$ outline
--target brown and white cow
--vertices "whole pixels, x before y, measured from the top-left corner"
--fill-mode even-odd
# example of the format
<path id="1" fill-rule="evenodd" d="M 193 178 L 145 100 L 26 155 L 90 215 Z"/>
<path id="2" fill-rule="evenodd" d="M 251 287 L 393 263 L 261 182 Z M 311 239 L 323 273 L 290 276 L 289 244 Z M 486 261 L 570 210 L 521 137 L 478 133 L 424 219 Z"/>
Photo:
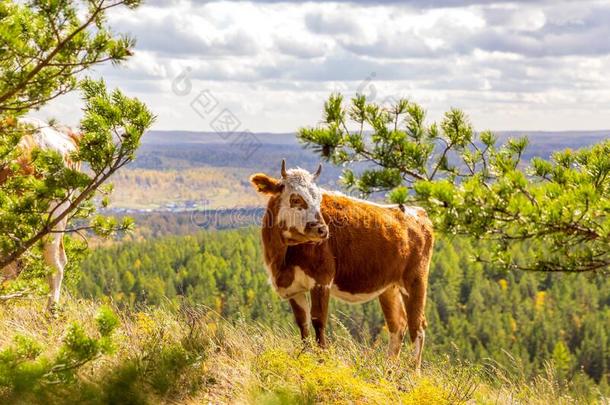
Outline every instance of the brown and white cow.
<path id="1" fill-rule="evenodd" d="M 432 225 L 422 208 L 378 204 L 321 189 L 314 183 L 321 171 L 321 165 L 314 175 L 300 168 L 287 170 L 282 160 L 281 178 L 277 179 L 261 173 L 254 174 L 250 180 L 258 191 L 270 197 L 263 221 L 262 236 L 265 262 L 273 287 L 281 297 L 290 301 L 302 338 L 308 338 L 310 319 L 314 328 L 317 342 L 321 347 L 325 347 L 325 330 L 330 295 L 349 303 L 363 303 L 378 297 L 390 333 L 389 356 L 396 357 L 399 353 L 407 327 L 413 344 L 416 370 L 420 368 L 425 336 L 426 323 L 424 314 L 428 273 L 433 245 Z M 305 297 L 310 292 L 310 303 Z"/>
<path id="2" fill-rule="evenodd" d="M 32 118 L 24 118 L 19 120 L 20 124 L 24 124 L 32 128 L 32 132 L 23 136 L 17 146 L 19 153 L 17 161 L 23 173 L 36 175 L 31 165 L 31 155 L 34 149 L 52 150 L 58 152 L 63 158 L 64 162 L 68 167 L 78 170 L 80 165 L 70 160 L 70 155 L 78 149 L 80 134 L 68 127 L 56 125 L 52 126 L 40 120 Z M 61 286 L 67 261 L 63 240 L 63 235 L 67 225 L 67 218 L 60 221 L 53 229 L 52 233 L 43 238 L 42 245 L 44 262 L 51 268 L 48 278 L 50 290 L 47 306 L 49 310 L 53 311 L 59 302 Z M 12 262 L 0 271 L 0 279 L 10 279 L 16 277 L 20 271 L 20 262 Z M 49 211 L 52 215 L 52 219 L 57 217 L 69 207 L 70 201 L 58 202 L 50 204 Z M 0 171 L 0 185 L 5 182 L 11 174 L 10 169 L 5 168 Z"/>

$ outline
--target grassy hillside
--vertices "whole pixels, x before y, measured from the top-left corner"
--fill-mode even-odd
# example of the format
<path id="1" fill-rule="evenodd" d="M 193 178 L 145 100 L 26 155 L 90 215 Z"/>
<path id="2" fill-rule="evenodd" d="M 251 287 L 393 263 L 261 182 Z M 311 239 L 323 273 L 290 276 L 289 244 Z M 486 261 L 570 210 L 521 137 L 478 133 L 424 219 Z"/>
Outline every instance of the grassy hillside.
<path id="1" fill-rule="evenodd" d="M 355 342 L 345 330 L 337 329 L 331 339 L 331 347 L 323 352 L 305 345 L 295 337 L 295 331 L 266 327 L 241 321 L 230 323 L 203 307 L 170 307 L 122 312 L 114 308 L 118 321 L 115 326 L 106 308 L 101 311 L 107 315 L 101 317 L 99 304 L 91 301 L 70 299 L 67 303 L 59 319 L 49 319 L 41 314 L 42 306 L 36 302 L 22 302 L 0 307 L 0 403 L 23 404 L 151 404 L 166 403 L 195 404 L 206 403 L 273 404 L 354 403 L 451 404 L 469 401 L 482 404 L 543 403 L 567 404 L 582 401 L 603 401 L 599 396 L 584 397 L 567 393 L 551 368 L 542 376 L 526 380 L 520 373 L 509 373 L 491 365 L 475 367 L 467 364 L 454 365 L 443 358 L 427 358 L 421 376 L 416 376 L 408 367 L 409 359 L 405 349 L 397 362 L 386 361 L 384 348 Z M 101 330 L 110 330 L 109 323 L 114 327 L 108 338 L 106 354 L 99 353 Z M 75 330 L 83 331 L 80 340 L 74 339 Z M 84 353 L 77 362 L 75 353 Z"/>
<path id="2" fill-rule="evenodd" d="M 474 250 L 473 243 L 465 239 L 439 240 L 436 245 L 430 272 L 426 315 L 428 322 L 427 346 L 426 355 L 449 356 L 455 364 L 465 361 L 480 365 L 492 362 L 526 378 L 534 378 L 544 374 L 550 362 L 557 366 L 557 376 L 569 390 L 609 393 L 610 373 L 610 337 L 605 326 L 610 324 L 610 279 L 602 274 L 544 274 L 521 272 L 506 272 L 472 261 Z M 243 319 L 279 329 L 292 327 L 293 321 L 288 303 L 279 299 L 270 286 L 264 269 L 258 228 L 240 230 L 208 231 L 186 236 L 117 244 L 108 248 L 98 249 L 82 264 L 83 275 L 77 290 L 83 297 L 101 299 L 109 296 L 116 304 L 126 308 L 137 308 L 143 305 L 158 305 L 187 303 L 207 306 L 231 321 Z M 363 344 L 384 346 L 388 338 L 379 304 L 375 301 L 362 305 L 350 305 L 332 299 L 329 328 L 333 331 L 345 330 Z"/>

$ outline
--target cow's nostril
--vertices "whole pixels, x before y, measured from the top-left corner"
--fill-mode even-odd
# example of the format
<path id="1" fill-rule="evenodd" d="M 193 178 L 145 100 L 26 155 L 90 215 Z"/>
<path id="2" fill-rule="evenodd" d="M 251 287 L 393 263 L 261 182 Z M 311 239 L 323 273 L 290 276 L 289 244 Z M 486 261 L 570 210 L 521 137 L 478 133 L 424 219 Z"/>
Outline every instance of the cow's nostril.
<path id="1" fill-rule="evenodd" d="M 326 227 L 320 227 L 318 230 L 319 235 L 323 237 L 327 237 L 326 236 L 328 232 Z"/>

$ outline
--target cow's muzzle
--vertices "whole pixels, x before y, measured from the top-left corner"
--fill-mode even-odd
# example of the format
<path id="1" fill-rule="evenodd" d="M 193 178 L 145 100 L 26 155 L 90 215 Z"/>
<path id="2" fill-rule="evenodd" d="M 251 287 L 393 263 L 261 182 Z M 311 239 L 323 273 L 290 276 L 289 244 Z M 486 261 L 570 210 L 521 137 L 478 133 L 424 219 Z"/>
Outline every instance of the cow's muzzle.
<path id="1" fill-rule="evenodd" d="M 322 240 L 327 239 L 329 235 L 329 231 L 328 227 L 325 223 L 321 222 L 308 222 L 305 227 L 305 234 L 314 240 Z"/>

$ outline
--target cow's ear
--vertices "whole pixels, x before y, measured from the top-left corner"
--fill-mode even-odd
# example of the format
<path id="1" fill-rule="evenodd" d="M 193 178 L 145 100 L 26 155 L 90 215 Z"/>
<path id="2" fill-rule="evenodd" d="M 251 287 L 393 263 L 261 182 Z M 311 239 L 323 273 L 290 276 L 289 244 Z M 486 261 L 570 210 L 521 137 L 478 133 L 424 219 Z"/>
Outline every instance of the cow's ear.
<path id="1" fill-rule="evenodd" d="M 268 176 L 262 173 L 258 173 L 251 176 L 250 180 L 258 192 L 266 194 L 276 194 L 282 192 L 283 186 L 279 180 Z"/>

